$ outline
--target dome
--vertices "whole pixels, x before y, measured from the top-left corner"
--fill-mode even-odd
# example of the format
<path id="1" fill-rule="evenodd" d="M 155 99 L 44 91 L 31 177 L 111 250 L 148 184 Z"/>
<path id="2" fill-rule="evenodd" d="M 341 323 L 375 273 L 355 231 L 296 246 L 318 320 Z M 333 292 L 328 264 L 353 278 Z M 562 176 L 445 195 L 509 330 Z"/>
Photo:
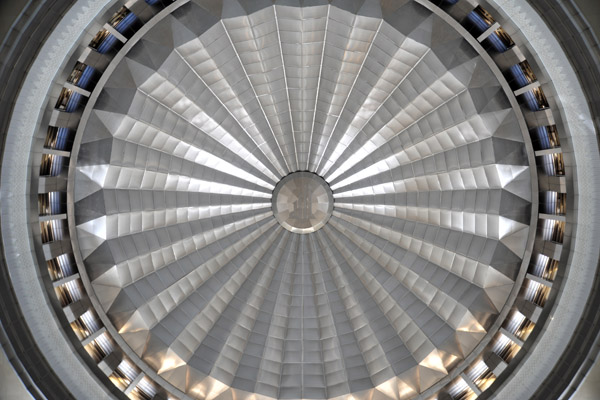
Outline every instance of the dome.
<path id="1" fill-rule="evenodd" d="M 34 376 L 28 384 L 48 397 L 182 399 L 320 399 L 345 398 L 410 399 L 534 398 L 562 365 L 535 376 L 525 390 L 518 383 L 520 368 L 543 356 L 546 339 L 571 347 L 587 316 L 584 298 L 567 297 L 577 289 L 590 300 L 598 255 L 593 251 L 594 216 L 584 223 L 579 213 L 593 205 L 598 182 L 587 165 L 597 168 L 598 150 L 582 143 L 596 140 L 584 107 L 586 93 L 566 93 L 576 80 L 570 71 L 561 82 L 551 80 L 569 63 L 561 52 L 550 66 L 530 33 L 519 24 L 524 17 L 502 0 L 493 6 L 470 1 L 354 1 L 138 0 L 98 4 L 78 0 L 48 38 L 53 63 L 37 58 L 20 93 L 46 93 L 22 100 L 13 112 L 2 170 L 5 198 L 2 232 L 9 282 L 18 298 L 33 275 L 40 286 L 19 309 L 31 341 L 48 360 L 70 357 L 52 367 L 56 388 L 44 388 Z M 574 390 L 587 370 L 575 371 L 559 390 Z M 30 126 L 29 141 L 10 137 Z M 537 29 L 549 29 L 536 19 L 527 23 Z M 38 118 L 30 109 L 42 100 Z M 20 221 L 28 221 L 26 230 L 14 230 Z M 16 201 L 21 190 L 28 206 Z M 17 157 L 30 161 L 18 169 Z M 16 368 L 23 377 L 32 367 Z"/>
<path id="2" fill-rule="evenodd" d="M 223 2 L 220 19 L 194 3 L 185 4 L 160 21 L 116 64 L 102 91 L 88 101 L 91 111 L 73 151 L 75 239 L 94 295 L 122 338 L 151 369 L 190 395 L 210 390 L 214 381 L 243 391 L 278 398 L 328 398 L 367 391 L 386 383 L 416 395 L 446 376 L 482 342 L 504 308 L 518 278 L 530 230 L 532 177 L 521 125 L 494 70 L 452 25 L 413 1 L 388 7 L 367 1 L 354 7 L 275 5 L 245 9 L 237 2 Z"/>

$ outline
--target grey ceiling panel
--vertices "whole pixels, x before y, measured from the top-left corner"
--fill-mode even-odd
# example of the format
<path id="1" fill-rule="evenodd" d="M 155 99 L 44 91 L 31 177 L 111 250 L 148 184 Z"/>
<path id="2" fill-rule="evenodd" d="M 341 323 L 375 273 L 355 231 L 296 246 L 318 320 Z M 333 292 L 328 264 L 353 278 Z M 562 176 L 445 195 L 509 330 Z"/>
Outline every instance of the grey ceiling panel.
<path id="1" fill-rule="evenodd" d="M 160 21 L 122 58 L 102 90 L 84 130 L 74 174 L 73 191 L 79 249 L 96 296 L 121 338 L 152 370 L 192 398 L 251 395 L 291 399 L 333 398 L 350 394 L 366 399 L 391 388 L 398 400 L 423 392 L 453 371 L 485 337 L 504 306 L 523 260 L 512 240 L 529 231 L 531 188 L 529 165 L 515 111 L 485 60 L 450 25 L 413 1 L 226 1 L 191 1 Z"/>

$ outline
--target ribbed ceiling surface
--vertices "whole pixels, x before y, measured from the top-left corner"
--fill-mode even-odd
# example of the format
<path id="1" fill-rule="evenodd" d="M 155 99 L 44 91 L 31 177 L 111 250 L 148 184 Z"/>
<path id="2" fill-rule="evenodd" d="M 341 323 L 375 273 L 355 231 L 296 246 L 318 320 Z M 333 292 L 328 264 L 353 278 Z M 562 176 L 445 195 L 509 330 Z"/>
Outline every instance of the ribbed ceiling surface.
<path id="1" fill-rule="evenodd" d="M 529 231 L 531 182 L 521 131 L 501 85 L 479 54 L 447 23 L 413 1 L 370 1 L 280 2 L 195 1 L 181 7 L 152 28 L 119 63 L 96 102 L 84 132 L 76 166 L 74 192 L 78 242 L 95 295 L 124 340 L 153 370 L 190 396 L 211 398 L 227 390 L 282 398 L 331 398 L 350 393 L 365 397 L 375 390 L 403 398 L 416 396 L 450 373 L 480 342 L 506 302 L 519 269 Z M 283 229 L 272 213 L 272 190 L 283 177 L 295 171 L 311 171 L 324 178 L 334 192 L 333 214 L 322 229 L 305 235 Z"/>

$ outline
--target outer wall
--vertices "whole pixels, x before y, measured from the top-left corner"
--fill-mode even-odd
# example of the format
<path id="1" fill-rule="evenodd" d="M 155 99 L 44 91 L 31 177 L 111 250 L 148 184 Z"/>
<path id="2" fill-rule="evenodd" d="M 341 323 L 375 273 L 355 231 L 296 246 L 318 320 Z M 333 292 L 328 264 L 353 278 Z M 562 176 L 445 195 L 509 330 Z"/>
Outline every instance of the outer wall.
<path id="1" fill-rule="evenodd" d="M 516 38 L 521 40 L 545 74 L 544 78 L 554 95 L 563 125 L 561 139 L 567 172 L 571 177 L 572 186 L 568 191 L 575 194 L 568 200 L 570 233 L 571 249 L 563 257 L 561 264 L 566 261 L 567 266 L 557 298 L 539 338 L 520 361 L 516 363 L 508 378 L 499 382 L 491 398 L 506 399 L 555 399 L 561 396 L 574 377 L 579 383 L 586 370 L 578 371 L 580 365 L 592 366 L 585 360 L 598 335 L 597 304 L 600 295 L 598 273 L 600 226 L 598 208 L 600 204 L 600 159 L 598 149 L 598 111 L 600 95 L 599 75 L 589 43 L 574 43 L 581 37 L 585 38 L 580 27 L 575 26 L 566 10 L 574 9 L 571 2 L 540 0 L 530 3 L 519 0 L 488 0 L 488 4 L 506 17 L 509 26 L 517 28 Z M 557 27 L 552 32 L 548 26 Z M 543 18 L 536 12 L 544 12 Z M 585 82 L 584 88 L 579 81 Z"/>
<path id="2" fill-rule="evenodd" d="M 111 385 L 103 385 L 109 380 L 94 375 L 80 357 L 78 351 L 71 343 L 62 327 L 65 322 L 57 318 L 41 278 L 42 271 L 38 266 L 30 232 L 37 219 L 30 214 L 29 199 L 31 178 L 29 153 L 39 125 L 44 117 L 43 113 L 54 78 L 69 58 L 79 37 L 98 14 L 102 12 L 113 0 L 80 0 L 68 10 L 71 1 L 32 2 L 26 7 L 20 29 L 11 33 L 12 47 L 3 48 L 2 58 L 8 68 L 3 69 L 2 98 L 4 144 L 1 197 L 2 241 L 6 266 L 2 272 L 9 272 L 13 293 L 10 288 L 2 290 L 2 325 L 13 346 L 13 351 L 20 360 L 12 362 L 32 394 L 38 398 L 49 398 L 104 399 L 119 396 L 110 394 Z M 53 24 L 67 8 L 65 15 L 54 28 Z M 28 73 L 15 78 L 20 68 Z M 10 124 L 5 113 L 12 109 Z M 2 278 L 2 283 L 8 285 L 10 280 Z M 45 38 L 45 42 L 38 52 L 38 46 Z M 12 303 L 6 296 L 13 294 Z M 20 93 L 16 95 L 20 84 Z M 18 37 L 24 31 L 25 35 Z"/>
<path id="3" fill-rule="evenodd" d="M 0 305 L 14 307 L 13 312 L 2 312 L 2 323 L 14 345 L 14 333 L 8 332 L 26 322 L 29 326 L 30 338 L 25 331 L 20 339 L 24 344 L 30 339 L 29 348 L 13 348 L 11 360 L 30 390 L 39 398 L 43 398 L 39 388 L 53 398 L 58 394 L 52 390 L 68 389 L 72 397 L 101 399 L 113 397 L 82 360 L 63 332 L 61 322 L 50 307 L 31 240 L 31 216 L 22 204 L 29 204 L 29 153 L 38 125 L 44 117 L 39 111 L 44 109 L 54 78 L 68 60 L 81 34 L 114 0 L 80 0 L 65 15 L 42 48 L 33 64 L 22 64 L 25 69 L 32 67 L 25 80 L 10 81 L 2 90 L 2 132 L 8 132 L 5 138 L 0 210 L 2 221 L 4 256 L 15 292 L 19 293 L 17 306 L 15 294 L 3 289 L 4 298 L 0 300 Z M 546 71 L 547 77 L 553 84 L 562 119 L 572 139 L 563 144 L 564 151 L 577 156 L 577 165 L 572 161 L 568 164 L 575 179 L 574 196 L 569 206 L 585 218 L 571 219 L 573 248 L 567 255 L 570 267 L 564 279 L 560 297 L 552 311 L 552 318 L 544 328 L 552 335 L 543 335 L 507 380 L 499 383 L 495 399 L 541 398 L 540 389 L 548 399 L 558 397 L 571 380 L 560 367 L 570 362 L 573 355 L 563 355 L 563 350 L 591 348 L 595 335 L 581 341 L 571 341 L 572 336 L 595 327 L 579 323 L 587 314 L 583 307 L 597 283 L 595 279 L 598 260 L 600 230 L 598 206 L 600 202 L 600 161 L 595 127 L 592 121 L 599 122 L 596 107 L 599 99 L 592 97 L 600 92 L 596 84 L 582 89 L 575 71 L 546 24 L 530 5 L 521 0 L 489 0 L 490 4 L 518 26 L 533 56 Z M 36 2 L 25 10 L 32 20 L 44 13 L 62 11 L 71 1 L 48 1 L 43 9 L 34 6 Z M 40 361 L 52 366 L 54 374 L 25 373 L 37 362 L 26 354 L 39 356 L 37 350 L 44 354 Z M 1 49 L 3 67 L 25 62 L 15 53 L 9 54 L 7 49 Z M 53 27 L 47 20 L 47 24 L 33 25 L 30 29 L 42 27 L 41 41 Z M 551 378 L 556 384 L 551 394 L 546 391 Z M 10 84 L 23 86 L 17 98 L 17 87 L 10 91 Z M 556 365 L 555 370 L 540 369 L 541 365 Z M 18 312 L 22 313 L 23 321 L 10 321 L 6 318 L 19 318 Z M 53 385 L 52 375 L 65 385 Z M 9 129 L 7 114 L 14 107 Z M 586 371 L 572 371 L 572 375 L 583 375 Z M 14 76 L 1 69 L 2 77 Z M 585 96 L 593 103 L 591 112 Z M 561 43 L 569 39 L 559 36 Z M 4 276 L 1 282 L 8 284 Z M 2 336 L 2 345 L 7 344 Z M 562 376 L 568 379 L 553 379 Z"/>

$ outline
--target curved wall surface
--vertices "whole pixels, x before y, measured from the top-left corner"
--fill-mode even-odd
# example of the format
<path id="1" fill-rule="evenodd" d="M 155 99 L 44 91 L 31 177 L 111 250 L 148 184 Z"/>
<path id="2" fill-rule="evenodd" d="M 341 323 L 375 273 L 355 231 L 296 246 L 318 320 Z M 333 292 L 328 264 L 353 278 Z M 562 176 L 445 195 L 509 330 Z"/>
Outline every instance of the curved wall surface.
<path id="1" fill-rule="evenodd" d="M 373 398 L 382 399 L 567 398 L 575 391 L 597 357 L 599 321 L 598 259 L 600 164 L 597 138 L 600 92 L 597 41 L 571 2 L 526 3 L 512 0 L 319 1 L 169 0 L 29 2 L 9 32 L 2 48 L 2 142 L 0 340 L 10 363 L 34 398 L 228 399 L 233 398 Z"/>

